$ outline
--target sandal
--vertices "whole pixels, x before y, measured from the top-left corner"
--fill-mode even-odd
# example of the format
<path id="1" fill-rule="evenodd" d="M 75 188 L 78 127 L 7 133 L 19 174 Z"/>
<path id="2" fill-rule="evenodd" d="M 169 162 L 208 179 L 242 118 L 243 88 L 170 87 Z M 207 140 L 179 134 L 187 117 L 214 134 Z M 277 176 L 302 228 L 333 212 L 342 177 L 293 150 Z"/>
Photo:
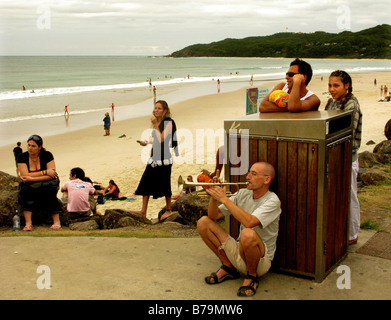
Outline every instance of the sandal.
<path id="1" fill-rule="evenodd" d="M 216 284 L 221 283 L 227 280 L 232 280 L 237 279 L 240 277 L 240 273 L 234 268 L 231 268 L 225 265 L 221 265 L 220 269 L 215 272 L 212 272 L 210 276 L 205 277 L 205 282 L 208 284 Z M 222 269 L 228 273 L 219 279 L 217 275 L 217 272 L 221 269 Z M 213 281 L 210 280 L 214 279 L 213 280 Z"/>
<path id="2" fill-rule="evenodd" d="M 246 286 L 241 286 L 238 291 L 237 294 L 239 296 L 245 297 L 249 297 L 254 296 L 259 285 L 259 281 L 257 277 L 250 275 L 247 271 L 247 274 L 244 279 L 250 279 L 252 280 L 250 284 Z M 252 292 L 248 294 L 247 295 L 246 291 L 251 290 Z"/>
<path id="3" fill-rule="evenodd" d="M 26 231 L 33 231 L 33 226 L 31 225 L 27 226 L 27 225 L 21 230 Z"/>
<path id="4" fill-rule="evenodd" d="M 60 230 L 61 229 L 61 225 L 53 225 L 48 229 L 51 230 Z"/>

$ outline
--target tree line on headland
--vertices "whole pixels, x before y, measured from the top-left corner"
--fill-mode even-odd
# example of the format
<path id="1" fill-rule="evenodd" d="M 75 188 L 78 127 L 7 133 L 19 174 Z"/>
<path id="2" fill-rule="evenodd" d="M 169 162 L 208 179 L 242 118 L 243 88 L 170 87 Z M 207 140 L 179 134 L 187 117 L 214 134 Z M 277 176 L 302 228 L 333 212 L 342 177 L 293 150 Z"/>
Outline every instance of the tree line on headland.
<path id="1" fill-rule="evenodd" d="M 234 39 L 228 38 L 224 40 L 207 44 L 194 44 L 171 54 L 170 57 L 277 57 L 292 58 L 296 57 L 307 58 L 341 58 L 354 59 L 358 58 L 387 59 L 391 59 L 391 25 L 384 24 L 357 32 L 346 31 L 336 34 L 319 31 L 312 33 L 301 33 L 283 32 L 267 36 L 249 37 L 242 39 Z"/>

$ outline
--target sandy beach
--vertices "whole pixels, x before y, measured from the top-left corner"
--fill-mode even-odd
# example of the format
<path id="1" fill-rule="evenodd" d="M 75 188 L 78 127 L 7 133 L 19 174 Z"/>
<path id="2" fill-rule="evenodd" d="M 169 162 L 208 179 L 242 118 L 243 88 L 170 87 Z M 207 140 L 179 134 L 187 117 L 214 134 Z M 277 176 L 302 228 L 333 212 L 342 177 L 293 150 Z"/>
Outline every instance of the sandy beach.
<path id="1" fill-rule="evenodd" d="M 138 118 L 112 122 L 111 136 L 104 136 L 103 125 L 59 135 L 47 137 L 43 136 L 45 148 L 53 153 L 62 185 L 68 180 L 70 168 L 81 167 L 91 179 L 108 186 L 108 180 L 113 179 L 121 189 L 121 195 L 130 198 L 135 197 L 136 201 L 126 202 L 107 201 L 104 205 L 98 205 L 98 211 L 103 214 L 107 208 L 121 208 L 127 210 L 139 210 L 141 206 L 141 197 L 133 195 L 145 167 L 146 150 L 135 141 L 141 139 L 145 130 L 151 130 L 149 116 L 144 116 Z M 246 105 L 246 86 L 241 89 L 231 92 L 224 92 L 207 95 L 172 104 L 168 101 L 175 121 L 179 130 L 186 134 L 182 139 L 193 139 L 194 150 L 193 155 L 185 159 L 182 152 L 182 163 L 174 163 L 171 182 L 173 194 L 177 194 L 177 182 L 179 175 L 186 176 L 190 174 L 196 177 L 204 167 L 209 170 L 214 170 L 214 154 L 220 142 L 216 137 L 212 152 L 205 152 L 203 159 L 196 159 L 195 144 L 196 135 L 208 129 L 215 133 L 223 128 L 224 120 L 244 116 Z M 385 72 L 372 73 L 352 74 L 353 82 L 353 91 L 360 103 L 363 114 L 363 134 L 360 152 L 373 150 L 373 145 L 365 145 L 368 141 L 373 140 L 376 144 L 385 139 L 384 132 L 385 123 L 391 118 L 391 103 L 379 102 L 380 96 L 380 85 L 391 87 L 390 80 L 390 74 Z M 324 110 L 328 97 L 328 75 L 324 75 L 322 81 L 320 76 L 315 76 L 311 82 L 308 88 L 317 94 L 321 101 L 320 110 Z M 16 174 L 12 150 L 15 145 L 9 145 L 0 148 L 1 153 L 0 164 L 1 170 L 12 175 Z M 159 211 L 165 204 L 164 198 L 156 200 L 150 200 L 147 217 L 151 219 L 156 218 Z M 22 147 L 26 151 L 26 141 L 22 141 Z M 375 77 L 377 81 L 377 86 L 373 86 Z M 125 133 L 126 137 L 119 138 Z"/>
<path id="2" fill-rule="evenodd" d="M 239 300 L 245 311 L 250 310 L 242 298 L 237 297 L 236 292 L 243 279 L 229 281 L 220 286 L 207 286 L 202 277 L 217 269 L 219 262 L 199 238 L 165 239 L 145 239 L 110 237 L 5 237 L 0 243 L 0 248 L 4 257 L 0 277 L 3 286 L 0 299 L 42 300 L 83 299 L 105 299 L 147 300 L 136 305 L 139 311 L 148 315 L 151 307 L 163 304 L 162 300 L 182 300 Z M 70 168 L 78 166 L 84 168 L 88 176 L 107 185 L 110 178 L 114 179 L 121 189 L 121 196 L 134 197 L 136 201 L 128 202 L 107 201 L 104 205 L 98 205 L 98 211 L 103 214 L 107 208 L 118 208 L 126 210 L 140 210 L 142 198 L 133 194 L 145 168 L 142 158 L 145 151 L 136 141 L 141 138 L 143 130 L 150 130 L 149 116 L 113 122 L 110 136 L 105 136 L 101 125 L 60 135 L 44 137 L 44 146 L 54 154 L 57 168 L 62 184 L 68 180 Z M 355 253 L 373 235 L 374 231 L 360 230 L 359 245 L 348 247 L 349 253 L 343 264 L 349 266 L 354 280 L 352 290 L 340 290 L 336 284 L 340 276 L 334 269 L 321 284 L 304 278 L 270 272 L 263 277 L 257 295 L 248 300 L 299 299 L 313 300 L 344 299 L 390 299 L 389 289 L 384 284 L 390 281 L 390 260 Z M 223 120 L 245 116 L 246 87 L 233 92 L 207 95 L 171 105 L 172 115 L 179 129 L 186 130 L 189 139 L 195 141 L 197 132 L 208 129 L 214 132 L 223 127 Z M 353 74 L 354 92 L 359 99 L 364 117 L 361 151 L 372 151 L 373 145 L 365 145 L 371 139 L 377 144 L 384 139 L 384 127 L 391 115 L 391 103 L 378 102 L 380 95 L 379 84 L 387 84 L 390 79 L 389 73 Z M 196 163 L 195 152 L 189 163 L 174 163 L 171 182 L 173 193 L 177 193 L 177 180 L 179 175 L 198 175 L 202 168 L 214 169 L 214 154 L 219 142 L 217 138 L 213 152 L 205 153 L 201 163 Z M 323 110 L 327 100 L 327 77 L 316 76 L 308 87 L 321 98 L 321 105 L 319 110 Z M 1 171 L 16 175 L 12 152 L 13 144 L 0 148 L 2 155 L 0 159 Z M 165 203 L 164 198 L 150 201 L 147 217 L 153 220 Z M 42 276 L 47 276 L 50 270 L 50 290 L 44 290 L 38 286 Z M 189 301 L 185 306 L 184 314 L 194 306 Z M 378 87 L 373 84 L 373 78 L 377 79 Z M 22 146 L 26 148 L 25 140 Z"/>

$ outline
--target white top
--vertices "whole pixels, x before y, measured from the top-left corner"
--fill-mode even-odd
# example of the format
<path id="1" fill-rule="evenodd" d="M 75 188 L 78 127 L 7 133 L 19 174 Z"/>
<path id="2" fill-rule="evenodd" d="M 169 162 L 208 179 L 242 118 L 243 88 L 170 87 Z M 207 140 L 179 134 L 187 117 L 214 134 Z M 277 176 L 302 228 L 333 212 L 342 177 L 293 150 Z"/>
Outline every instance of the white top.
<path id="1" fill-rule="evenodd" d="M 306 95 L 304 97 L 300 98 L 301 101 L 305 100 L 311 96 L 315 94 L 312 91 L 308 90 Z M 288 85 L 287 82 L 282 90 L 286 92 L 288 92 L 289 88 L 288 89 Z"/>
<path id="2" fill-rule="evenodd" d="M 233 203 L 247 212 L 257 217 L 261 224 L 253 228 L 257 233 L 267 247 L 268 255 L 269 260 L 273 260 L 276 248 L 276 242 L 278 234 L 279 224 L 279 219 L 281 212 L 281 203 L 277 195 L 269 190 L 263 197 L 257 199 L 253 199 L 253 191 L 244 188 L 239 190 L 237 194 L 233 195 L 230 199 Z M 225 217 L 231 214 L 223 204 L 218 207 Z M 240 231 L 245 227 L 241 224 Z"/>

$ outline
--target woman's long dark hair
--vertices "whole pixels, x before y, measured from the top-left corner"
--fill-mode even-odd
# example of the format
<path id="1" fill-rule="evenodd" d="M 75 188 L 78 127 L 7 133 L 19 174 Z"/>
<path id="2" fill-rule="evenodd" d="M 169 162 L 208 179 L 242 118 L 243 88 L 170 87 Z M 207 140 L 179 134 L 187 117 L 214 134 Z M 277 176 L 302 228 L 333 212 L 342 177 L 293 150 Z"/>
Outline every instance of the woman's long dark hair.
<path id="1" fill-rule="evenodd" d="M 42 145 L 43 147 L 43 140 L 41 136 L 34 134 L 32 135 L 28 138 L 27 143 L 32 140 L 38 145 L 38 147 L 42 147 L 42 148 L 40 149 L 44 151 L 45 151 L 45 148 L 43 148 Z"/>
<path id="2" fill-rule="evenodd" d="M 352 95 L 353 90 L 352 85 L 352 81 L 351 77 L 347 72 L 340 70 L 336 70 L 330 74 L 330 77 L 339 77 L 344 85 L 349 84 L 348 92 L 346 96 L 345 97 L 340 109 L 343 110 L 345 105 L 350 99 Z"/>
<path id="3" fill-rule="evenodd" d="M 109 183 L 110 183 L 116 187 L 118 191 L 119 194 L 120 192 L 120 190 L 116 183 L 115 184 L 114 180 L 110 180 Z"/>

